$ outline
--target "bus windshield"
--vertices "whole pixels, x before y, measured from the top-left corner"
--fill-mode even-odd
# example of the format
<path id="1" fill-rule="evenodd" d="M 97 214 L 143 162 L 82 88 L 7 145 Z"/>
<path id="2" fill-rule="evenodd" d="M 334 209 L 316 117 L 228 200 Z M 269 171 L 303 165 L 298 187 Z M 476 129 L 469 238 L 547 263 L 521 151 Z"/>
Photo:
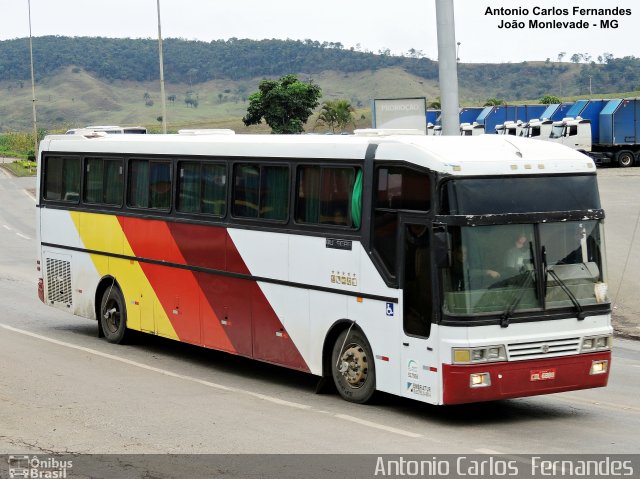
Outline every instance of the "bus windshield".
<path id="1" fill-rule="evenodd" d="M 596 220 L 588 221 L 535 224 L 501 225 L 450 228 L 452 251 L 451 265 L 443 270 L 444 312 L 451 315 L 508 314 L 520 311 L 586 306 L 607 302 L 601 223 Z"/>

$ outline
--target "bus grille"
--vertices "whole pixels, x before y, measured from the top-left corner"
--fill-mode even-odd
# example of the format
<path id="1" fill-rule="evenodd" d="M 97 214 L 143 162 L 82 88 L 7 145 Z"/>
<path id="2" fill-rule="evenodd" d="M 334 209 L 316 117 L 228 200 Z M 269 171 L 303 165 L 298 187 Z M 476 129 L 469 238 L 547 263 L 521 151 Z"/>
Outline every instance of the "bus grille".
<path id="1" fill-rule="evenodd" d="M 46 258 L 47 278 L 47 286 L 48 298 L 51 303 L 55 302 L 62 303 L 70 307 L 72 303 L 71 274 L 70 269 L 70 262 L 51 258 Z"/>
<path id="2" fill-rule="evenodd" d="M 513 360 L 534 359 L 544 358 L 556 356 L 563 356 L 573 354 L 577 354 L 579 351 L 580 341 L 579 337 L 568 338 L 549 340 L 508 344 L 507 347 L 509 359 Z"/>

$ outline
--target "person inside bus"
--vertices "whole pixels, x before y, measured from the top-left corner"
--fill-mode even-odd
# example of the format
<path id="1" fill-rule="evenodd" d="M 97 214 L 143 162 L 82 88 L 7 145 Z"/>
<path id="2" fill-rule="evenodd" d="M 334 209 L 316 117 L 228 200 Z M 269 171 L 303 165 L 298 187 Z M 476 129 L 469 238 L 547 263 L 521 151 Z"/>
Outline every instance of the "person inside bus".
<path id="1" fill-rule="evenodd" d="M 588 235 L 583 225 L 581 223 L 575 230 L 573 240 L 568 242 L 569 248 L 573 248 L 566 256 L 558 261 L 558 264 L 577 264 L 596 261 L 596 256 L 599 249 L 592 234 Z"/>
<path id="2" fill-rule="evenodd" d="M 517 272 L 521 271 L 532 263 L 531 253 L 527 236 L 522 233 L 515 238 L 513 246 L 507 251 L 505 258 L 505 266 L 508 271 Z"/>

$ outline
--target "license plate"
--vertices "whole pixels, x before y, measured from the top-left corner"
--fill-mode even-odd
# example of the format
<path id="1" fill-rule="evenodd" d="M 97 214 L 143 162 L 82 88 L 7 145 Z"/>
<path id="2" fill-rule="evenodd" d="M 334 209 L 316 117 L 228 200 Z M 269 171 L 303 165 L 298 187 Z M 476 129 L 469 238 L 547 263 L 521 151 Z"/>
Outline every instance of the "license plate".
<path id="1" fill-rule="evenodd" d="M 556 368 L 551 368 L 547 369 L 530 370 L 530 381 L 553 380 L 556 376 Z"/>

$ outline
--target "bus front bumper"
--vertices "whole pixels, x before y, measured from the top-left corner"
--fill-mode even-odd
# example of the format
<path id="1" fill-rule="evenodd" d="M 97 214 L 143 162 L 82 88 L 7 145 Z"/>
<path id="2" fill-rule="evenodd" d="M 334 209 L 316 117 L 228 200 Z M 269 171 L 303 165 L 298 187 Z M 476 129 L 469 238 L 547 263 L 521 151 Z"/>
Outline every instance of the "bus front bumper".
<path id="1" fill-rule="evenodd" d="M 601 352 L 546 359 L 465 365 L 457 365 L 443 364 L 443 404 L 457 404 L 496 400 L 553 393 L 607 386 L 611 361 L 611 351 Z"/>

